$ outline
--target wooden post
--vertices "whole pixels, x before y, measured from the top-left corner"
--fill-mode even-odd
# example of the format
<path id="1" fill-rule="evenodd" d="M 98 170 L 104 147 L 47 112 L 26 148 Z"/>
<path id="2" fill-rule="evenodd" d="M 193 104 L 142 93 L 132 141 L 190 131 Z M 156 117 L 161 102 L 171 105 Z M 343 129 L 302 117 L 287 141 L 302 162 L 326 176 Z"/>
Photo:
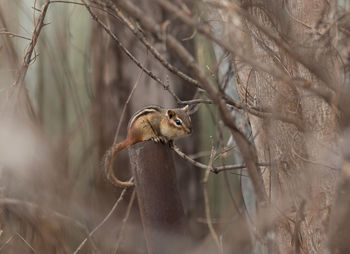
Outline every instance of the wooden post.
<path id="1" fill-rule="evenodd" d="M 186 230 L 186 225 L 184 212 L 176 182 L 176 174 L 171 149 L 166 145 L 158 144 L 150 141 L 137 144 L 129 149 L 130 159 L 134 177 L 140 212 L 142 220 L 147 247 L 149 254 L 177 253 L 186 251 L 188 239 L 185 234 Z"/>

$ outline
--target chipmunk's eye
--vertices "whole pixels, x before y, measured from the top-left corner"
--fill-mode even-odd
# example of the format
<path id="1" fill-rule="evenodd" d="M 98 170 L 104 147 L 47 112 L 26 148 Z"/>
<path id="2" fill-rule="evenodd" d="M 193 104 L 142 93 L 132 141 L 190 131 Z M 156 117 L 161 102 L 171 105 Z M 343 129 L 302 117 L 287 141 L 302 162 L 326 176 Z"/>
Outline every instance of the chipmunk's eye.
<path id="1" fill-rule="evenodd" d="M 181 122 L 178 118 L 177 120 L 176 118 L 175 123 L 180 126 L 181 124 Z"/>

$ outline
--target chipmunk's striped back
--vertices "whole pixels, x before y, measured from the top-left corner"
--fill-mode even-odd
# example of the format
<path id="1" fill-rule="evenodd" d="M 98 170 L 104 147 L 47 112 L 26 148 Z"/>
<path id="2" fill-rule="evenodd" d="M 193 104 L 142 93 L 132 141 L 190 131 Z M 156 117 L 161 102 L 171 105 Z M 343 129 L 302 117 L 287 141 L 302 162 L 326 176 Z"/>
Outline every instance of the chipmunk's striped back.
<path id="1" fill-rule="evenodd" d="M 138 111 L 134 114 L 130 120 L 128 125 L 128 129 L 132 126 L 136 119 L 137 119 L 142 116 L 155 112 L 157 112 L 161 113 L 165 110 L 158 106 L 149 106 L 147 107 L 142 109 Z"/>

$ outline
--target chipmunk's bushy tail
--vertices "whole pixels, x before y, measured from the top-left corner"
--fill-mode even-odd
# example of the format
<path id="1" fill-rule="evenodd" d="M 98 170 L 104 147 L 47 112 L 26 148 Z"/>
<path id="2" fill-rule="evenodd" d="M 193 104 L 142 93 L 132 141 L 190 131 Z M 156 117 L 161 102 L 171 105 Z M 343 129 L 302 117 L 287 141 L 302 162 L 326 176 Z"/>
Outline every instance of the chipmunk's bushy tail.
<path id="1" fill-rule="evenodd" d="M 118 187 L 130 187 L 135 185 L 132 181 L 122 181 L 118 179 L 115 175 L 113 168 L 113 164 L 114 160 L 119 152 L 133 144 L 127 139 L 117 144 L 109 149 L 104 156 L 104 158 L 103 162 L 104 166 L 105 174 L 108 180 L 114 185 Z"/>

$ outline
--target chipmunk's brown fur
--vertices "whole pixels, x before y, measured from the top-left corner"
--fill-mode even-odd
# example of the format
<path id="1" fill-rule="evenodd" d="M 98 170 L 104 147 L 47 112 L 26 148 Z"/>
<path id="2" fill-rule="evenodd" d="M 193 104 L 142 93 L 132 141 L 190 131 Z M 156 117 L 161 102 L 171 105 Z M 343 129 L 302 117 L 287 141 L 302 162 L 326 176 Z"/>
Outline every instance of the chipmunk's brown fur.
<path id="1" fill-rule="evenodd" d="M 129 122 L 127 135 L 126 139 L 118 143 L 107 152 L 105 157 L 104 164 L 108 180 L 113 184 L 119 187 L 126 187 L 133 186 L 133 182 L 123 182 L 116 177 L 113 170 L 113 162 L 118 153 L 122 150 L 129 147 L 134 144 L 145 141 L 150 140 L 157 142 L 168 143 L 172 144 L 172 141 L 180 137 L 191 133 L 192 129 L 190 118 L 187 113 L 188 109 L 188 106 L 178 109 L 166 109 L 156 106 L 149 106 L 135 113 Z"/>

